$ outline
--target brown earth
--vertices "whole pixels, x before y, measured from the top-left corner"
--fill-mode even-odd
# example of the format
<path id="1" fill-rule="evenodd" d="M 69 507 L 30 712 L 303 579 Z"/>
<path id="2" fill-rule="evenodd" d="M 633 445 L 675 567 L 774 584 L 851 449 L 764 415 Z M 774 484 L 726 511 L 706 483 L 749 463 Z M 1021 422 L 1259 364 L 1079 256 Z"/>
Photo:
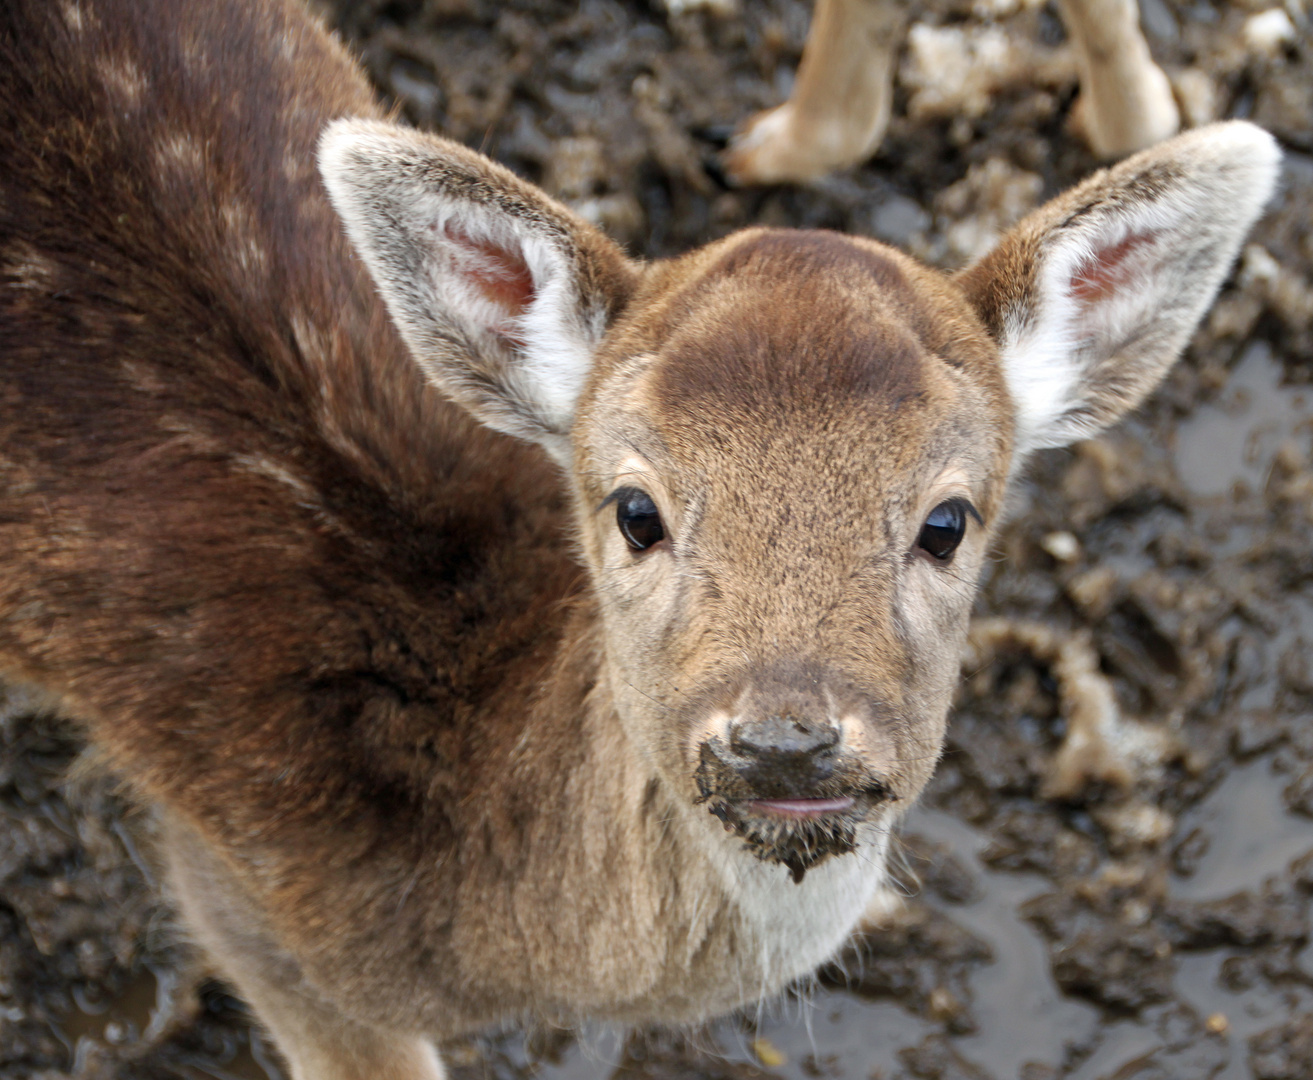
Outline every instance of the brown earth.
<path id="1" fill-rule="evenodd" d="M 1106 438 L 1042 457 L 1031 471 L 987 579 L 945 761 L 905 834 L 906 906 L 855 950 L 772 1011 L 730 1018 L 701 1033 L 575 1036 L 560 1032 L 513 1033 L 447 1048 L 459 1080 L 595 1077 L 882 1080 L 1304 1080 L 1313 1075 L 1313 971 L 1305 962 L 1313 871 L 1313 379 L 1313 54 L 1300 0 L 1288 4 L 1295 37 L 1266 51 L 1245 29 L 1270 1 L 1142 0 L 1146 32 L 1194 121 L 1244 115 L 1269 126 L 1289 151 L 1283 192 L 1184 360 L 1141 415 Z M 942 266 L 960 265 L 1016 216 L 1096 166 L 1069 128 L 1075 76 L 1053 8 L 1027 0 L 923 0 L 912 13 L 949 55 L 993 42 L 993 66 L 927 68 L 927 53 L 908 50 L 890 134 L 874 162 L 804 190 L 727 191 L 713 164 L 727 125 L 783 97 L 802 48 L 810 6 L 792 0 L 740 1 L 740 15 L 668 14 L 632 0 L 495 3 L 490 0 L 324 0 L 321 6 L 412 120 L 480 147 L 599 221 L 638 255 L 667 255 L 752 222 L 832 228 L 893 241 Z M 238 1003 L 195 968 L 153 885 L 147 817 L 131 811 L 94 767 L 67 772 L 81 750 L 72 730 L 15 691 L 0 702 L 0 1079 L 280 1076 Z"/>

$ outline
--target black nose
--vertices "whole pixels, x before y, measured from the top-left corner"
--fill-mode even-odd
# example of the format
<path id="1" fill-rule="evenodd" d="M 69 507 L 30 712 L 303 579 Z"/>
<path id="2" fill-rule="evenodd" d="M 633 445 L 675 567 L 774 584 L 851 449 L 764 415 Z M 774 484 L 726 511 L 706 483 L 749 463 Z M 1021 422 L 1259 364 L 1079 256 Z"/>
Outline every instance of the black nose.
<path id="1" fill-rule="evenodd" d="M 831 755 L 839 740 L 839 731 L 828 724 L 810 721 L 788 715 L 775 714 L 762 719 L 738 723 L 731 731 L 731 750 L 739 756 L 762 758 L 768 757 L 813 759 Z"/>
<path id="2" fill-rule="evenodd" d="M 804 798 L 813 796 L 816 788 L 833 774 L 838 757 L 839 731 L 829 724 L 786 714 L 771 714 L 758 719 L 740 722 L 731 729 L 728 764 L 759 798 Z"/>

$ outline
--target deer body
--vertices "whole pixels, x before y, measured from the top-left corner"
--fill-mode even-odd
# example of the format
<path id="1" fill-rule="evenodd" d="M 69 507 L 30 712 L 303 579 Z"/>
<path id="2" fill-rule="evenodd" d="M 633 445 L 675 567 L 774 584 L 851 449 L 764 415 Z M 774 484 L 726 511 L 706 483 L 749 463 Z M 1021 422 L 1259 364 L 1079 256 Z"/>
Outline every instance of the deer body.
<path id="1" fill-rule="evenodd" d="M 0 280 L 0 673 L 53 695 L 161 817 L 171 889 L 194 936 L 255 1008 L 299 1078 L 440 1076 L 432 1041 L 516 1017 L 691 1022 L 775 992 L 834 953 L 881 892 L 889 831 L 928 779 L 940 747 L 976 578 L 1012 472 L 1025 453 L 1097 430 L 1140 401 L 1176 357 L 1274 183 L 1276 149 L 1248 124 L 1210 128 L 1093 179 L 1026 220 L 990 257 L 951 280 L 878 243 L 827 234 L 752 229 L 663 264 L 641 265 L 527 183 L 463 147 L 385 123 L 354 63 L 294 2 L 19 1 L 0 17 Z"/>

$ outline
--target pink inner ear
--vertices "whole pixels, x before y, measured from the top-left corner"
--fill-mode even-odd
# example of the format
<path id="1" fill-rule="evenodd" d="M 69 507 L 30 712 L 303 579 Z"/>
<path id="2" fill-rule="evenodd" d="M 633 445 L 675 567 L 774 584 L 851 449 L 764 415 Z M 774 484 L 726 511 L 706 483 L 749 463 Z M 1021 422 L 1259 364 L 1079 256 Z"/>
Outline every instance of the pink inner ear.
<path id="1" fill-rule="evenodd" d="M 467 257 L 462 268 L 464 275 L 489 301 L 505 311 L 509 320 L 515 318 L 527 311 L 534 295 L 534 283 L 530 269 L 519 251 L 505 248 L 488 239 L 472 237 L 448 221 L 444 230 L 447 237 L 452 243 L 463 249 Z M 494 327 L 494 331 L 509 336 L 504 328 Z"/>
<path id="2" fill-rule="evenodd" d="M 1139 249 L 1153 242 L 1153 234 L 1132 234 L 1114 246 L 1100 251 L 1077 266 L 1071 277 L 1070 287 L 1073 298 L 1084 303 L 1095 303 L 1107 299 L 1129 282 L 1134 275 L 1135 268 L 1131 263 L 1130 256 Z"/>

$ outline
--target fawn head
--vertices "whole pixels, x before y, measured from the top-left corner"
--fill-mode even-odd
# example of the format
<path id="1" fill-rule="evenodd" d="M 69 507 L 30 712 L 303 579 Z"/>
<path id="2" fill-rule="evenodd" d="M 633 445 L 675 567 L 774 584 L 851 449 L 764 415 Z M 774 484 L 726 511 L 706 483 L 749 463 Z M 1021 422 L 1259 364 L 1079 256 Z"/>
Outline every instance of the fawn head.
<path id="1" fill-rule="evenodd" d="M 1010 477 L 1027 453 L 1097 433 L 1143 399 L 1179 355 L 1275 184 L 1279 154 L 1271 137 L 1239 122 L 1197 130 L 1100 173 L 1031 214 L 977 264 L 947 277 L 878 242 L 823 232 L 747 230 L 670 261 L 642 265 L 536 188 L 458 144 L 380 123 L 341 120 L 323 136 L 319 163 L 333 201 L 418 364 L 444 392 L 491 428 L 540 443 L 564 468 L 573 491 L 578 544 L 590 571 L 600 630 L 602 680 L 630 742 L 684 804 L 715 815 L 760 858 L 788 866 L 796 880 L 819 861 L 846 852 L 918 795 L 938 756 L 977 579 Z"/>

